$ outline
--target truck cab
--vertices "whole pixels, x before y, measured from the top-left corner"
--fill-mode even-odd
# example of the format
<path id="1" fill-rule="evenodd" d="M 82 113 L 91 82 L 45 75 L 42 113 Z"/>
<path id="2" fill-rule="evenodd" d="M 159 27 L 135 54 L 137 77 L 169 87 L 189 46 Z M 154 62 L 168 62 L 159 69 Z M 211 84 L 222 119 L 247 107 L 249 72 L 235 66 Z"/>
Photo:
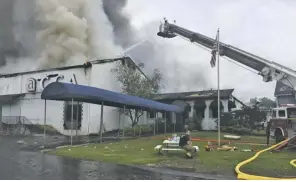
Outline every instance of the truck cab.
<path id="1" fill-rule="evenodd" d="M 287 105 L 276 108 L 275 108 L 271 111 L 272 113 L 271 117 L 268 122 L 270 122 L 270 136 L 274 138 L 275 138 L 276 142 L 277 143 L 282 141 L 287 138 L 291 138 L 291 137 L 296 135 L 296 105 Z"/>

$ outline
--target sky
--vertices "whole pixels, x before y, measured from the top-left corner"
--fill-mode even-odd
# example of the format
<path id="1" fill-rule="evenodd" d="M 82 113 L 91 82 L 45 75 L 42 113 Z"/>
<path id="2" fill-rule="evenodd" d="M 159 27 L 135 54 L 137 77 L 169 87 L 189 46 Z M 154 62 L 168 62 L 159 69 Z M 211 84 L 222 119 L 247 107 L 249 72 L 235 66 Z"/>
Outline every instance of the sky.
<path id="1" fill-rule="evenodd" d="M 178 64 L 186 65 L 181 67 L 178 72 L 172 70 L 169 74 L 176 74 L 188 77 L 193 74 L 194 70 L 201 73 L 203 77 L 207 79 L 207 84 L 203 84 L 192 86 L 195 82 L 188 83 L 186 89 L 179 88 L 180 91 L 190 91 L 217 88 L 217 68 L 211 68 L 210 63 L 211 53 L 181 38 L 165 39 L 156 36 L 159 27 L 159 22 L 165 17 L 170 21 L 176 20 L 176 24 L 185 28 L 205 35 L 214 38 L 219 27 L 220 31 L 220 41 L 232 45 L 261 57 L 278 63 L 294 69 L 296 68 L 296 51 L 294 50 L 296 39 L 296 25 L 294 22 L 296 18 L 296 1 L 290 0 L 148 0 L 129 0 L 124 12 L 130 17 L 132 25 L 138 30 L 143 32 L 147 31 L 152 32 L 155 30 L 155 36 L 149 40 L 152 41 L 163 42 L 162 46 L 167 46 L 170 54 L 177 60 Z M 267 97 L 274 98 L 273 95 L 275 87 L 275 82 L 266 83 L 262 81 L 262 77 L 233 63 L 225 59 L 221 58 L 220 67 L 220 89 L 235 88 L 234 95 L 241 100 L 246 101 L 253 97 Z M 171 66 L 169 62 L 165 62 L 168 68 Z M 200 80 L 199 76 L 193 79 Z M 169 81 L 173 83 L 174 79 Z"/>

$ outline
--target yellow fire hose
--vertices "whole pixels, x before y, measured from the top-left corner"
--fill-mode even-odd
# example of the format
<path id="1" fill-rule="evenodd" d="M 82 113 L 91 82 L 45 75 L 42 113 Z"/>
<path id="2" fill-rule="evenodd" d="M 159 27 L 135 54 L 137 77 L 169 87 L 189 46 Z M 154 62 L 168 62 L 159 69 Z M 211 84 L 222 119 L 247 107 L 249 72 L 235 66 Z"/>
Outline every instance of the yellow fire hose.
<path id="1" fill-rule="evenodd" d="M 237 179 L 242 180 L 296 180 L 296 178 L 275 178 L 271 177 L 259 176 L 248 174 L 241 172 L 240 169 L 242 166 L 251 162 L 257 158 L 261 153 L 271 150 L 277 147 L 285 142 L 286 142 L 290 139 L 287 139 L 277 144 L 265 149 L 258 152 L 252 157 L 238 164 L 235 168 L 235 170 L 237 174 Z M 290 160 L 290 164 L 295 167 L 296 167 L 296 159 L 295 159 L 291 161 Z"/>

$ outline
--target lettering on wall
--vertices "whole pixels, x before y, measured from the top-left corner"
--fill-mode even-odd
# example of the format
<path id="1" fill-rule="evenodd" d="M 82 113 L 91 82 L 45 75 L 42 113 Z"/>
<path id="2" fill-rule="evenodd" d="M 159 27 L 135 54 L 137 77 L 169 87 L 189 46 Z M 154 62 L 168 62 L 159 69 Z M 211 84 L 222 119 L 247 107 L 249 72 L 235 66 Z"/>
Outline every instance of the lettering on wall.
<path id="1" fill-rule="evenodd" d="M 36 79 L 32 78 L 29 78 L 27 82 L 27 91 L 30 92 L 35 92 L 36 90 Z"/>
<path id="2" fill-rule="evenodd" d="M 74 74 L 72 74 L 68 80 L 65 80 L 65 76 L 61 74 L 49 74 L 42 78 L 34 79 L 36 78 L 30 78 L 27 80 L 26 87 L 28 92 L 36 92 L 41 89 L 42 90 L 49 84 L 53 82 L 57 82 L 64 81 L 62 82 L 68 81 L 68 82 L 73 84 L 77 84 L 76 75 Z"/>
<path id="3" fill-rule="evenodd" d="M 64 79 L 64 75 L 58 74 L 50 74 L 52 75 L 47 75 L 47 76 L 41 79 L 40 84 L 40 86 L 43 90 L 46 86 L 45 83 L 50 81 L 52 77 L 53 78 L 55 79 L 55 82 L 59 82 L 60 79 Z"/>

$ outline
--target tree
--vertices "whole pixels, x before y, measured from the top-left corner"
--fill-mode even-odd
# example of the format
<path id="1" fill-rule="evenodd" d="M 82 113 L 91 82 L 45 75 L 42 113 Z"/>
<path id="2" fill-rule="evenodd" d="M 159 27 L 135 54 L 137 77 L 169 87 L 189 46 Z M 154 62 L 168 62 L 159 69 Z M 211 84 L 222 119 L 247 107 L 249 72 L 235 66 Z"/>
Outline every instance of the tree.
<path id="1" fill-rule="evenodd" d="M 265 112 L 260 110 L 258 106 L 254 105 L 256 106 L 250 107 L 243 107 L 241 111 L 237 113 L 237 116 L 235 117 L 239 118 L 239 123 L 240 125 L 248 128 L 252 130 L 256 129 L 259 123 L 265 120 L 266 118 L 266 114 Z"/>
<path id="2" fill-rule="evenodd" d="M 259 99 L 260 103 L 260 105 L 261 105 L 267 109 L 271 109 L 276 107 L 277 106 L 275 101 L 270 99 L 266 97 L 261 98 Z"/>
<path id="3" fill-rule="evenodd" d="M 135 63 L 131 62 L 125 62 L 125 64 L 120 62 L 117 62 L 115 68 L 111 70 L 112 72 L 116 73 L 116 78 L 121 84 L 122 89 L 122 93 L 134 96 L 142 97 L 143 98 L 152 99 L 154 95 L 158 93 L 162 86 L 161 83 L 163 79 L 163 77 L 159 69 L 154 69 L 152 76 L 148 78 L 143 75 L 138 69 L 143 69 L 145 64 L 141 63 L 137 65 Z M 132 123 L 132 128 L 138 124 L 139 120 L 139 118 L 143 115 L 143 111 L 139 109 L 131 110 L 133 109 L 127 109 L 124 114 L 128 116 L 129 116 L 130 119 Z M 118 112 L 123 112 L 121 108 Z"/>
<path id="4" fill-rule="evenodd" d="M 228 112 L 226 113 L 221 113 L 220 124 L 221 127 L 232 127 L 236 125 L 237 123 L 235 119 L 235 115 L 234 115 L 235 113 Z"/>
<path id="5" fill-rule="evenodd" d="M 252 106 L 260 104 L 259 103 L 259 102 L 256 96 L 255 98 L 251 98 L 250 101 L 250 103 Z"/>
<path id="6" fill-rule="evenodd" d="M 275 101 L 270 99 L 266 97 L 258 98 L 254 97 L 256 98 L 252 98 L 250 99 L 250 103 L 253 107 L 255 105 L 262 108 L 262 107 L 266 109 L 276 108 L 274 107 L 276 107 L 276 103 Z"/>

